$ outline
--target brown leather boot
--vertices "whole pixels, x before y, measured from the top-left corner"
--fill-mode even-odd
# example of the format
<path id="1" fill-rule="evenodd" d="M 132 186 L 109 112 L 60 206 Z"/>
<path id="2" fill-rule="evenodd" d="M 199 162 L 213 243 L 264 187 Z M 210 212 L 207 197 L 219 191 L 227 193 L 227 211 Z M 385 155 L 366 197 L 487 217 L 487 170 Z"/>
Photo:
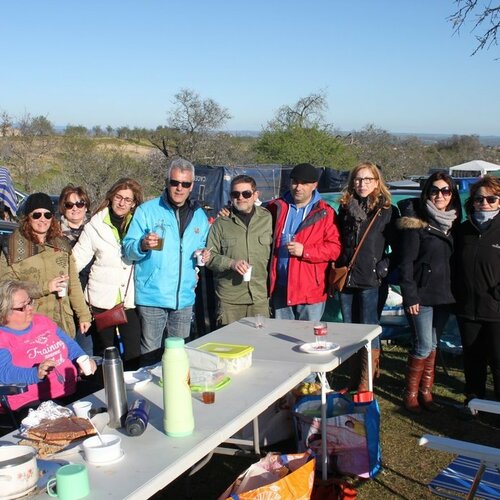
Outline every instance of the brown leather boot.
<path id="1" fill-rule="evenodd" d="M 369 390 L 368 376 L 368 355 L 367 351 L 364 347 L 360 352 L 360 374 L 359 383 L 357 388 L 358 392 L 363 392 Z M 372 357 L 372 374 L 373 380 L 379 377 L 379 371 L 380 349 L 372 349 L 371 353 Z"/>
<path id="2" fill-rule="evenodd" d="M 424 367 L 419 388 L 418 400 L 421 406 L 425 409 L 432 412 L 438 411 L 438 406 L 433 402 L 432 391 L 435 373 L 436 350 L 433 350 L 425 360 Z"/>
<path id="3" fill-rule="evenodd" d="M 403 399 L 404 406 L 409 411 L 413 413 L 420 413 L 421 409 L 418 400 L 418 394 L 420 382 L 424 368 L 425 359 L 416 358 L 410 355 L 408 359 L 406 378 L 406 386 Z"/>

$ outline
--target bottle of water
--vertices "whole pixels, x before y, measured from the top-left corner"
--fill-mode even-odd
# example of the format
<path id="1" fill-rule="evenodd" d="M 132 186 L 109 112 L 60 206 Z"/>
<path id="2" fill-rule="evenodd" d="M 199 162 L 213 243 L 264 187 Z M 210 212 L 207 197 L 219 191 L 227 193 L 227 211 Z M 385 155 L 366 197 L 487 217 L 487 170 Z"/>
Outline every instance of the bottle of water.
<path id="1" fill-rule="evenodd" d="M 125 423 L 125 427 L 128 434 L 132 436 L 138 436 L 142 434 L 145 430 L 148 424 L 149 419 L 150 405 L 148 401 L 144 399 L 136 399 L 132 404 L 126 418 Z"/>
<path id="2" fill-rule="evenodd" d="M 107 406 L 109 415 L 109 421 L 108 426 L 112 428 L 118 428 L 123 427 L 128 408 L 122 361 L 116 347 L 109 347 L 104 350 L 103 363 L 103 373 L 105 394 L 107 402 Z"/>
<path id="3" fill-rule="evenodd" d="M 194 429 L 194 420 L 192 406 L 191 392 L 189 384 L 189 362 L 187 354 L 184 347 L 184 339 L 178 337 L 166 338 L 165 345 L 165 350 L 162 359 L 163 383 L 164 423 L 164 429 L 167 435 L 173 437 L 181 437 L 190 435 Z"/>

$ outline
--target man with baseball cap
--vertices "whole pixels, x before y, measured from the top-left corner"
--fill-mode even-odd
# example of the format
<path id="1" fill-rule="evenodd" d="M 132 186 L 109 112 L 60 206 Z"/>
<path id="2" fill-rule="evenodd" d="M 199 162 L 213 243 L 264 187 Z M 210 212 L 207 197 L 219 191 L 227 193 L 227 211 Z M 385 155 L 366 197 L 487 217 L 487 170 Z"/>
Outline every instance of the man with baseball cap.
<path id="1" fill-rule="evenodd" d="M 321 197 L 317 190 L 319 171 L 310 163 L 300 163 L 293 168 L 290 175 L 290 189 L 284 196 L 269 203 L 267 207 L 273 216 L 274 229 L 272 258 L 270 269 L 270 289 L 271 303 L 275 318 L 320 321 L 324 311 L 327 294 L 327 274 L 329 262 L 336 260 L 341 250 L 339 233 L 336 223 L 334 210 Z"/>

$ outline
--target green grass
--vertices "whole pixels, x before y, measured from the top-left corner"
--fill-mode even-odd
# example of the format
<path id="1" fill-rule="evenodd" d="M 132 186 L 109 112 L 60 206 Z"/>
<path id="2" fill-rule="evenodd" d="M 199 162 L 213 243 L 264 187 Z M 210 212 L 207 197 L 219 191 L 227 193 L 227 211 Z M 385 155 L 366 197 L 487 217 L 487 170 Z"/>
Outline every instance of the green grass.
<path id="1" fill-rule="evenodd" d="M 426 449 L 418 445 L 419 438 L 424 434 L 436 434 L 500 448 L 500 416 L 481 413 L 473 420 L 465 421 L 461 419 L 457 406 L 462 404 L 463 375 L 460 357 L 444 356 L 449 375 L 444 374 L 442 366 L 438 363 L 435 391 L 435 399 L 441 409 L 436 413 L 424 412 L 420 415 L 411 415 L 401 407 L 401 398 L 404 387 L 404 377 L 406 366 L 407 348 L 403 346 L 386 345 L 382 356 L 380 377 L 376 382 L 375 391 L 381 410 L 382 471 L 374 479 L 357 483 L 359 499 L 411 499 L 434 498 L 427 488 L 427 483 L 452 460 L 452 455 Z M 194 499 L 216 499 L 238 475 L 257 459 L 244 457 L 214 456 L 211 462 L 191 478 L 191 494 Z M 184 498 L 186 479 L 185 475 L 154 496 L 155 500 Z M 332 387 L 338 389 L 345 386 L 347 379 L 345 368 L 341 367 L 329 375 Z M 290 441 L 270 448 L 274 451 L 292 452 L 294 444 Z M 490 391 L 489 398 L 494 397 Z"/>

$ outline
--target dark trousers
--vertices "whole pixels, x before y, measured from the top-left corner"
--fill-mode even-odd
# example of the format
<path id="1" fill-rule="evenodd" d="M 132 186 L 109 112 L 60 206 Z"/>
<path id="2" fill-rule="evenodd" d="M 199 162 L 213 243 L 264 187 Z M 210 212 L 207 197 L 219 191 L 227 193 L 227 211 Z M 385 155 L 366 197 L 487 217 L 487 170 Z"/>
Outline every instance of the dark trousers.
<path id="1" fill-rule="evenodd" d="M 111 327 L 98 332 L 94 323 L 92 323 L 91 332 L 93 344 L 94 355 L 103 356 L 104 348 L 115 346 L 120 349 L 120 342 L 123 349 L 121 356 L 124 362 L 124 370 L 136 370 L 139 366 L 139 360 L 141 352 L 140 346 L 141 328 L 139 317 L 136 308 L 132 309 L 126 309 L 127 323 L 118 326 L 119 340 L 116 331 L 116 327 Z M 103 309 L 92 307 L 93 313 L 103 312 Z"/>
<path id="2" fill-rule="evenodd" d="M 495 398 L 500 401 L 500 322 L 473 321 L 462 318 L 458 318 L 459 327 L 462 341 L 465 382 L 465 393 L 468 399 L 475 396 L 479 398 L 485 398 L 486 388 L 487 370 L 488 364 L 492 370 Z"/>

